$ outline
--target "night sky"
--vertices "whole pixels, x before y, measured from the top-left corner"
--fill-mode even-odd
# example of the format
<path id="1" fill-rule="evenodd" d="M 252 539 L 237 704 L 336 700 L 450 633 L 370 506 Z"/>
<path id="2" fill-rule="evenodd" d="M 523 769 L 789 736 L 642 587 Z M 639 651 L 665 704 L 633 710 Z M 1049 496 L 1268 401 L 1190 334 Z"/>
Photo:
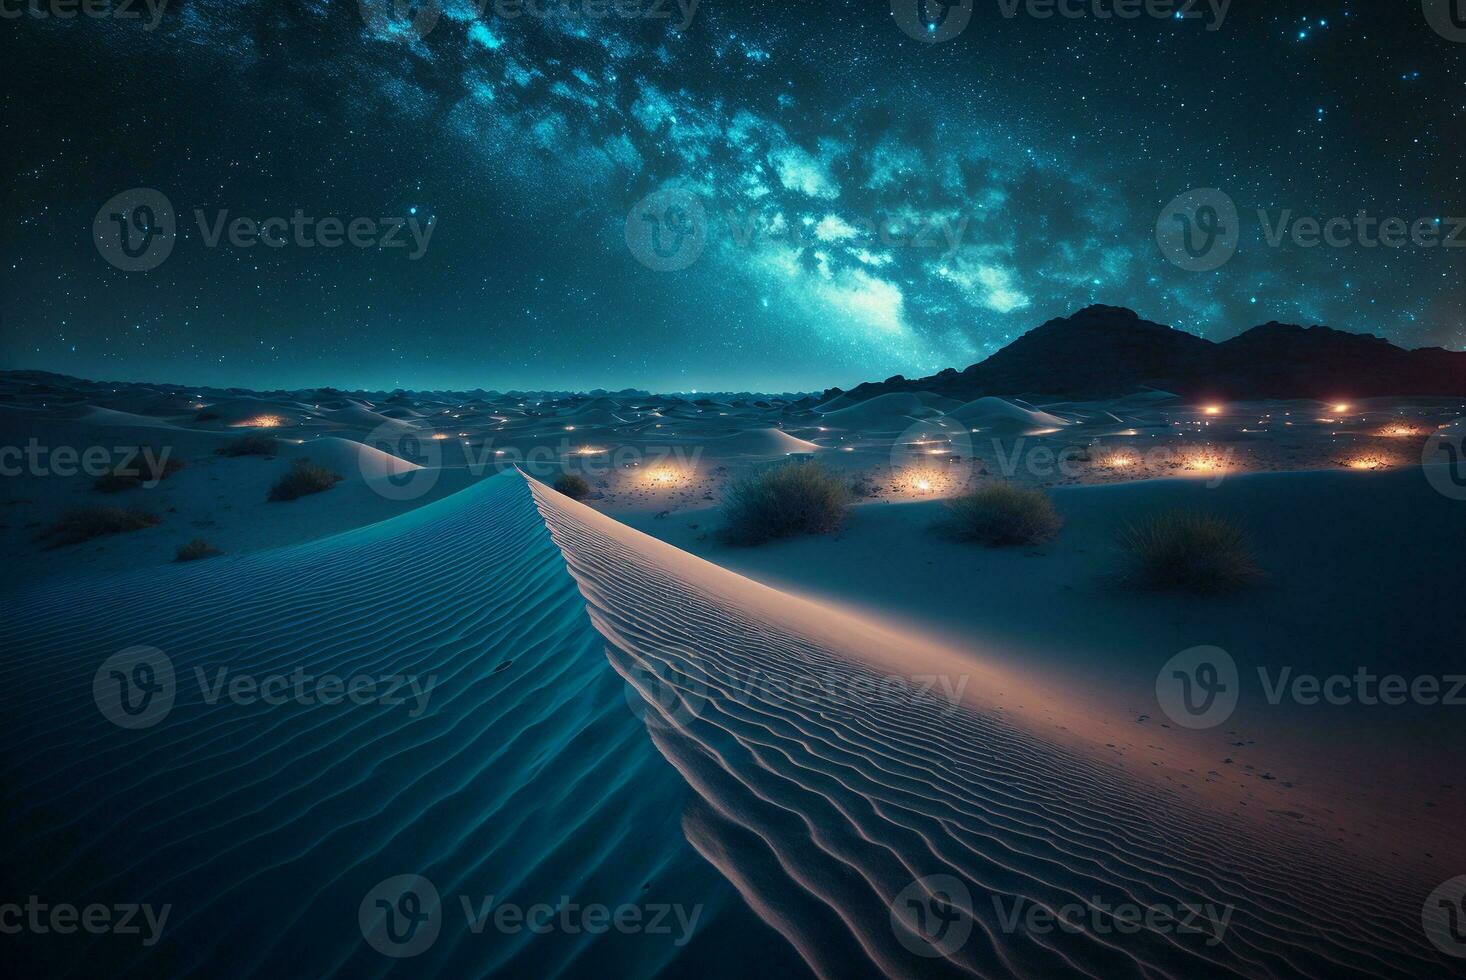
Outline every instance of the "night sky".
<path id="1" fill-rule="evenodd" d="M 677 3 L 639 0 L 644 16 L 505 16 L 489 4 L 448 0 L 426 36 L 364 15 L 357 1 L 172 0 L 155 31 L 142 19 L 0 19 L 0 149 L 9 175 L 0 241 L 0 366 L 49 369 L 83 377 L 258 387 L 731 390 L 798 391 L 970 365 L 1045 320 L 1102 301 L 1216 340 L 1272 319 L 1380 334 L 1406 346 L 1466 347 L 1466 248 L 1267 245 L 1257 213 L 1431 221 L 1466 213 L 1466 47 L 1432 28 L 1419 0 L 1235 0 L 1221 25 L 1203 2 L 1192 19 L 1003 16 L 1004 0 L 974 0 L 969 26 L 948 40 L 911 38 L 887 0 L 702 0 L 685 30 Z M 193 212 L 216 218 L 398 219 L 433 229 L 426 247 L 379 248 L 207 245 Z M 1222 188 L 1240 209 L 1240 251 L 1219 269 L 1196 272 L 1166 261 L 1155 234 L 1168 202 L 1195 188 Z M 115 269 L 97 247 L 92 227 L 105 201 L 138 186 L 161 191 L 176 212 L 177 239 L 165 262 L 144 272 Z M 647 207 L 657 221 L 701 234 L 695 262 L 668 272 L 646 251 Z M 568 10 L 596 10 L 597 0 L 568 0 Z"/>

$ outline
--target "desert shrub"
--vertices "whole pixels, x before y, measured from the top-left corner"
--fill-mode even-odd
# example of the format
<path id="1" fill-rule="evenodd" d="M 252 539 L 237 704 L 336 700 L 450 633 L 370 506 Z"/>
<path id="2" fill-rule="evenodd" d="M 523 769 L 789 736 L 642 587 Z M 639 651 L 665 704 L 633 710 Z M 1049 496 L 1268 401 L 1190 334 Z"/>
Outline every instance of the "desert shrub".
<path id="1" fill-rule="evenodd" d="M 175 560 L 179 562 L 187 562 L 221 555 L 223 552 L 204 539 L 196 538 L 186 544 L 179 546 L 176 551 Z"/>
<path id="2" fill-rule="evenodd" d="M 182 460 L 172 458 L 161 460 L 154 456 L 140 454 L 130 462 L 96 479 L 94 483 L 94 489 L 100 492 L 111 493 L 137 488 L 146 484 L 153 485 L 170 475 L 182 469 L 185 465 Z"/>
<path id="3" fill-rule="evenodd" d="M 1126 574 L 1131 581 L 1152 588 L 1178 590 L 1199 593 L 1216 593 L 1237 590 L 1256 580 L 1261 574 L 1246 534 L 1240 527 L 1220 516 L 1174 510 L 1122 528 L 1118 542 L 1127 562 Z"/>
<path id="4" fill-rule="evenodd" d="M 948 502 L 946 515 L 937 525 L 939 530 L 957 540 L 977 542 L 990 547 L 1001 547 L 1040 543 L 1054 538 L 1064 523 L 1047 494 L 1042 489 L 1023 487 L 1008 483 L 994 483 Z"/>
<path id="5" fill-rule="evenodd" d="M 228 457 L 236 457 L 253 456 L 272 457 L 278 454 L 279 444 L 273 435 L 253 434 L 233 440 L 215 450 L 216 455 Z"/>
<path id="6" fill-rule="evenodd" d="M 75 544 L 106 535 L 128 532 L 158 525 L 162 522 L 160 517 L 145 510 L 112 506 L 85 506 L 68 510 L 61 515 L 56 522 L 43 530 L 37 536 L 37 540 L 44 541 L 52 548 Z"/>
<path id="7" fill-rule="evenodd" d="M 341 475 L 314 464 L 305 458 L 298 458 L 294 462 L 289 471 L 274 484 L 269 492 L 268 499 L 273 502 L 291 501 L 307 495 L 322 492 L 329 489 L 344 478 Z"/>
<path id="8" fill-rule="evenodd" d="M 719 532 L 724 540 L 734 544 L 753 545 L 773 539 L 797 535 L 830 533 L 843 525 L 849 509 L 849 491 L 842 477 L 818 462 L 791 462 L 753 474 L 731 484 L 725 492 L 722 508 L 723 526 Z"/>
<path id="9" fill-rule="evenodd" d="M 553 484 L 553 489 L 575 500 L 583 500 L 590 495 L 590 487 L 586 480 L 579 475 L 566 473 L 557 477 Z"/>

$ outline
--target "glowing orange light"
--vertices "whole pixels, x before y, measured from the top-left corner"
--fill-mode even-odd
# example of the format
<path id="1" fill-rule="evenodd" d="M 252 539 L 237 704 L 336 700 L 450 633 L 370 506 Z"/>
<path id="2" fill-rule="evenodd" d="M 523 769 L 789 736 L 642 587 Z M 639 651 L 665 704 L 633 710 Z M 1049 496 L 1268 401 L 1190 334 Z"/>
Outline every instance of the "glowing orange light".
<path id="1" fill-rule="evenodd" d="M 1205 415 L 1212 416 L 1220 415 L 1222 410 L 1220 406 L 1212 405 L 1210 406 L 1206 406 L 1203 410 Z"/>
<path id="2" fill-rule="evenodd" d="M 685 481 L 690 475 L 670 466 L 661 466 L 645 471 L 645 481 L 655 486 L 671 486 Z"/>
<path id="3" fill-rule="evenodd" d="M 244 420 L 234 424 L 234 427 L 245 427 L 272 428 L 286 425 L 287 421 L 284 417 L 276 415 L 263 415 Z"/>
<path id="4" fill-rule="evenodd" d="M 1332 410 L 1337 413 L 1342 413 L 1350 411 L 1352 407 L 1352 405 L 1348 403 L 1338 403 L 1333 406 Z"/>
<path id="5" fill-rule="evenodd" d="M 1183 457 L 1183 468 L 1188 471 L 1203 472 L 1212 472 L 1225 469 L 1225 462 L 1221 457 L 1210 451 L 1198 451 Z"/>

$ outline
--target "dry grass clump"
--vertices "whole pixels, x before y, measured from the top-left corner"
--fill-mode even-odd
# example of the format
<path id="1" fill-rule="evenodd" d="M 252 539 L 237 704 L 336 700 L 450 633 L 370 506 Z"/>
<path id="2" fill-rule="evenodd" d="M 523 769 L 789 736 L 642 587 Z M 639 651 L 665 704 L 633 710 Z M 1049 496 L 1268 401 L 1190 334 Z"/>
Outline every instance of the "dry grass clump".
<path id="1" fill-rule="evenodd" d="M 936 525 L 940 531 L 958 540 L 976 542 L 992 548 L 1040 543 L 1051 539 L 1059 532 L 1063 522 L 1048 495 L 1041 489 L 1018 486 L 1010 483 L 994 483 L 947 502 L 947 516 Z"/>
<path id="2" fill-rule="evenodd" d="M 566 473 L 556 478 L 553 484 L 553 489 L 577 501 L 582 500 L 589 496 L 590 488 L 588 483 L 582 476 Z"/>
<path id="3" fill-rule="evenodd" d="M 1127 563 L 1126 574 L 1131 581 L 1150 588 L 1208 594 L 1236 591 L 1262 576 L 1246 534 L 1239 526 L 1221 516 L 1174 510 L 1124 527 L 1119 536 L 1119 543 Z"/>
<path id="4" fill-rule="evenodd" d="M 161 524 L 161 517 L 145 510 L 112 506 L 84 506 L 71 509 L 63 513 L 56 522 L 39 533 L 35 540 L 46 542 L 48 547 L 53 548 L 80 543 L 102 536 L 133 531 Z"/>
<path id="5" fill-rule="evenodd" d="M 341 475 L 312 463 L 307 458 L 297 458 L 290 470 L 273 485 L 268 496 L 269 501 L 276 502 L 289 501 L 327 490 L 343 479 Z"/>
<path id="6" fill-rule="evenodd" d="M 216 455 L 228 457 L 238 457 L 251 456 L 272 457 L 278 454 L 279 442 L 274 436 L 260 434 L 252 434 L 231 441 L 215 450 Z"/>
<path id="7" fill-rule="evenodd" d="M 726 489 L 722 509 L 723 525 L 719 533 L 724 540 L 738 545 L 755 545 L 774 539 L 798 535 L 830 533 L 843 525 L 849 510 L 849 490 L 840 475 L 819 463 L 800 461 L 782 464 L 736 481 Z"/>
<path id="8" fill-rule="evenodd" d="M 222 555 L 223 551 L 217 548 L 209 542 L 201 538 L 195 538 L 186 544 L 179 546 L 176 551 L 175 562 L 187 562 Z"/>

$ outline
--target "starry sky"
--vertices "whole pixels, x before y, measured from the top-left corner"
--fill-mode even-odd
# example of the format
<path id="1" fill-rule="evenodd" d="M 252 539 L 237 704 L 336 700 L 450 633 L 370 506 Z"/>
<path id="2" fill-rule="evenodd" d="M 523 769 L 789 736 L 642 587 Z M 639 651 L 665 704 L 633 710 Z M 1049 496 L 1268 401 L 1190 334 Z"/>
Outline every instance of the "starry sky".
<path id="1" fill-rule="evenodd" d="M 1434 222 L 1466 215 L 1466 46 L 1433 29 L 1419 0 L 1235 0 L 1222 20 L 1203 2 L 1192 17 L 1097 18 L 1114 0 L 1071 0 L 1086 16 L 1037 18 L 1018 0 L 970 0 L 970 23 L 944 38 L 962 10 L 878 0 L 542 0 L 535 16 L 505 0 L 426 0 L 416 24 L 391 15 L 391 0 L 173 0 L 154 16 L 136 0 L 137 19 L 8 18 L 0 22 L 0 150 L 9 178 L 0 235 L 0 364 L 97 378 L 258 387 L 730 390 L 797 391 L 968 366 L 1047 319 L 1106 302 L 1218 341 L 1271 319 L 1375 333 L 1406 346 L 1466 347 L 1466 248 L 1269 245 L 1257 210 L 1323 219 L 1357 214 Z M 402 248 L 209 245 L 214 222 L 297 215 L 432 224 L 426 248 Z M 1238 253 L 1218 269 L 1195 271 L 1166 260 L 1156 236 L 1169 201 L 1197 188 L 1221 188 L 1239 209 Z M 140 272 L 114 268 L 98 248 L 93 225 L 106 201 L 135 187 L 159 190 L 176 212 L 176 238 L 165 262 Z M 696 252 L 683 269 L 648 259 L 646 229 L 695 231 Z"/>

